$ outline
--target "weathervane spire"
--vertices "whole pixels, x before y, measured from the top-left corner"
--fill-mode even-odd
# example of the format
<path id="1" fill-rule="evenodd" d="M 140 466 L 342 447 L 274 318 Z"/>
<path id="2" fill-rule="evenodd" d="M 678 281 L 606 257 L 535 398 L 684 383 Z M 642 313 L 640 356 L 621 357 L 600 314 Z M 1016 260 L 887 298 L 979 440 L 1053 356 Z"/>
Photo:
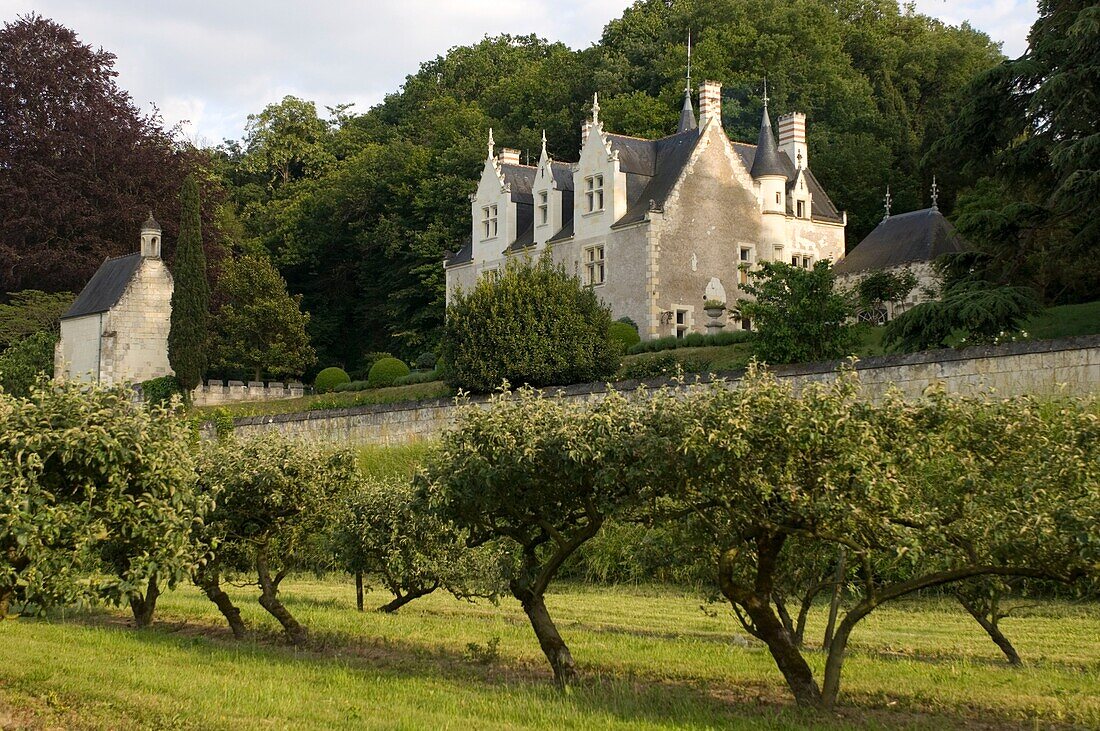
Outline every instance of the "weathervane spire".
<path id="1" fill-rule="evenodd" d="M 883 221 L 887 220 L 890 216 L 892 198 L 890 193 L 889 186 L 887 186 L 886 194 L 884 199 L 885 209 L 885 213 Z"/>
<path id="2" fill-rule="evenodd" d="M 931 189 L 931 198 L 932 206 L 931 206 L 933 210 L 938 210 L 938 206 L 939 188 L 934 174 Z"/>
<path id="3" fill-rule="evenodd" d="M 691 38 L 691 32 L 689 28 L 687 39 L 687 58 L 686 81 L 685 92 L 690 94 L 691 90 L 691 55 L 692 51 Z"/>
<path id="4" fill-rule="evenodd" d="M 766 111 L 769 101 L 767 89 L 767 78 L 766 73 L 764 77 L 763 88 L 763 103 Z"/>

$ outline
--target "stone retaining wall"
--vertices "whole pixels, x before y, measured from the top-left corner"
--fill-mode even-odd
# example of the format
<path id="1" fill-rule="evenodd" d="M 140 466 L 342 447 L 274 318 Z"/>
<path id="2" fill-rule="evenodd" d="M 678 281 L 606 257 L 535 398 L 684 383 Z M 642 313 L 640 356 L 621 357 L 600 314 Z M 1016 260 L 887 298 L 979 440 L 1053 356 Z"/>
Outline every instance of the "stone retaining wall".
<path id="1" fill-rule="evenodd" d="M 1083 394 L 1100 392 L 1100 335 L 1045 341 L 1032 341 L 995 346 L 872 357 L 856 363 L 866 396 L 875 399 L 891 387 L 899 388 L 906 397 L 919 397 L 928 386 L 941 381 L 950 392 L 964 394 L 990 392 L 1003 396 L 1030 394 L 1066 393 Z M 433 400 L 242 418 L 235 421 L 236 433 L 242 437 L 275 430 L 297 439 L 343 445 L 393 445 L 434 438 L 453 423 L 457 409 L 452 399 Z M 774 370 L 777 376 L 802 384 L 832 379 L 840 361 L 779 367 Z M 560 388 L 567 399 L 596 400 L 608 391 L 605 384 L 585 384 Z M 641 384 L 637 380 L 613 384 L 618 391 L 633 391 Z M 744 371 L 716 375 L 735 387 Z M 646 387 L 657 387 L 672 383 L 666 379 L 645 380 Z M 473 403 L 485 403 L 486 397 L 476 397 Z M 213 435 L 209 424 L 205 433 Z"/>
<path id="2" fill-rule="evenodd" d="M 298 398 L 304 396 L 305 388 L 302 383 L 294 382 L 287 383 L 273 382 L 266 384 L 261 381 L 251 381 L 247 383 L 231 380 L 227 382 L 219 380 L 210 380 L 206 384 L 196 387 L 192 394 L 192 403 L 197 406 L 221 405 L 246 401 L 265 401 Z"/>

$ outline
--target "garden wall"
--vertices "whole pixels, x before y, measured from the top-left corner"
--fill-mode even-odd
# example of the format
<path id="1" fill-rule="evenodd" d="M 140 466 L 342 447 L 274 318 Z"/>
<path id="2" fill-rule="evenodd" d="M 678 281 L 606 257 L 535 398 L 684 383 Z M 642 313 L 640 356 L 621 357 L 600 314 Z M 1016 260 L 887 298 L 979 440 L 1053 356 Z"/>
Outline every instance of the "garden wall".
<path id="1" fill-rule="evenodd" d="M 919 397 L 928 386 L 941 381 L 950 393 L 971 394 L 989 390 L 999 395 L 1047 394 L 1060 392 L 1084 394 L 1100 391 L 1100 335 L 1053 340 L 1021 342 L 995 346 L 872 357 L 856 363 L 866 397 L 877 398 L 893 385 L 909 398 Z M 458 410 L 451 398 L 426 401 L 362 406 L 342 409 L 239 418 L 234 425 L 239 437 L 275 430 L 296 439 L 345 445 L 393 445 L 434 438 L 452 423 Z M 778 367 L 775 372 L 780 378 L 792 380 L 796 386 L 831 379 L 840 361 Z M 598 400 L 608 390 L 604 384 L 584 384 L 560 388 L 567 399 Z M 613 384 L 620 391 L 633 391 L 641 384 L 637 380 Z M 717 375 L 735 387 L 743 371 Z M 672 383 L 667 379 L 645 380 L 646 387 L 657 387 Z M 485 403 L 485 396 L 471 399 L 473 403 Z M 207 437 L 213 434 L 212 426 L 206 425 Z"/>

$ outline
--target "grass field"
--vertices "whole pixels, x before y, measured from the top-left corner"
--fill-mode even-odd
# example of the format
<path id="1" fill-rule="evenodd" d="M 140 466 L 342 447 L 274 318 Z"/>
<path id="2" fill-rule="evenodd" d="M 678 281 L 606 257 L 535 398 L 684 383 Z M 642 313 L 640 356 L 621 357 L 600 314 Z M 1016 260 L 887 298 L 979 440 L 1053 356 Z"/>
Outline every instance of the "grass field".
<path id="1" fill-rule="evenodd" d="M 0 727 L 125 729 L 134 728 L 557 728 L 926 728 L 1038 728 L 1100 725 L 1100 606 L 1043 603 L 1004 623 L 1026 661 L 1025 667 L 1013 670 L 1003 663 L 995 647 L 954 604 L 934 598 L 888 606 L 875 612 L 855 633 L 845 672 L 841 712 L 824 718 L 796 711 L 767 652 L 740 632 L 724 606 L 703 604 L 698 596 L 668 588 L 565 586 L 548 601 L 583 673 L 581 685 L 566 695 L 556 693 L 530 628 L 514 601 L 465 603 L 438 593 L 409 605 L 396 615 L 354 612 L 354 591 L 348 581 L 298 579 L 286 582 L 285 603 L 311 627 L 311 647 L 301 651 L 285 646 L 249 591 L 233 590 L 257 638 L 241 643 L 232 641 L 211 604 L 190 586 L 163 596 L 157 624 L 150 631 L 132 631 L 121 612 L 96 611 L 2 622 L 0 632 Z M 819 638 L 823 612 L 818 611 L 808 634 Z M 388 597 L 372 592 L 368 605 L 380 605 Z M 823 659 L 814 653 L 811 661 L 819 672 Z"/>

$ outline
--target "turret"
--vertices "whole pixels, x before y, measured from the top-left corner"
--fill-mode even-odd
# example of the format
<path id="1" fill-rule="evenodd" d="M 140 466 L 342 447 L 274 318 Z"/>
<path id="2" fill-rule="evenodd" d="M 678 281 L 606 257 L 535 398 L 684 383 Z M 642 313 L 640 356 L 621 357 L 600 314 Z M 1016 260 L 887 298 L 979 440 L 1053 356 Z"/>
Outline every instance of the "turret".
<path id="1" fill-rule="evenodd" d="M 148 217 L 142 226 L 140 235 L 141 241 L 141 255 L 145 258 L 152 258 L 157 259 L 161 258 L 161 245 L 162 231 L 160 226 L 150 211 Z"/>
<path id="2" fill-rule="evenodd" d="M 786 214 L 786 203 L 785 198 L 787 178 L 786 169 L 781 160 L 772 130 L 765 96 L 764 111 L 752 167 L 750 173 L 759 186 L 761 197 L 761 209 L 763 213 Z"/>

